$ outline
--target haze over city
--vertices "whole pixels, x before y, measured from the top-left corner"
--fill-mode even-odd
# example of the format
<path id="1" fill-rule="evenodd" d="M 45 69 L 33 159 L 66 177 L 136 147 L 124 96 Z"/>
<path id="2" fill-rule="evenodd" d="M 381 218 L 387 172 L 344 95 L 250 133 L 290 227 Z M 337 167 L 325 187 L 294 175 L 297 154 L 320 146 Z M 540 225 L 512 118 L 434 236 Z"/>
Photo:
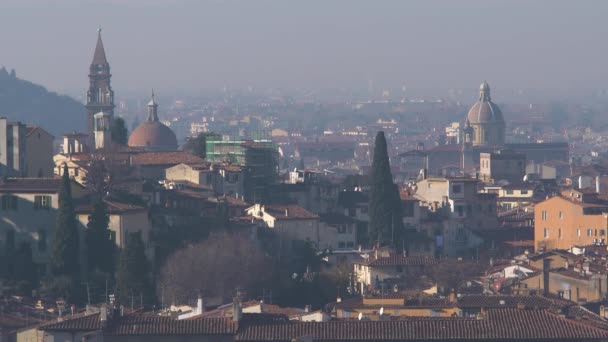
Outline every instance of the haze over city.
<path id="1" fill-rule="evenodd" d="M 484 79 L 491 80 L 497 94 L 504 93 L 503 101 L 521 90 L 542 93 L 544 99 L 557 99 L 569 92 L 576 96 L 591 95 L 606 89 L 608 48 L 604 43 L 607 32 L 604 21 L 608 14 L 608 3 L 604 1 L 489 1 L 475 0 L 453 1 L 334 1 L 142 0 L 121 1 L 117 0 L 5 0 L 0 3 L 0 45 L 2 49 L 1 65 L 18 70 L 19 75 L 62 93 L 81 94 L 88 57 L 92 52 L 90 42 L 98 26 L 102 26 L 115 76 L 115 89 L 125 91 L 147 91 L 152 87 L 162 91 L 238 88 L 312 89 L 401 89 L 404 85 L 410 96 L 436 97 L 447 96 L 449 88 L 472 90 Z"/>
<path id="2" fill-rule="evenodd" d="M 548 342 L 608 342 L 608 129 L 607 2 L 449 0 L 444 1 L 306 0 L 0 0 L 0 342 L 144 342 L 421 342 Z"/>

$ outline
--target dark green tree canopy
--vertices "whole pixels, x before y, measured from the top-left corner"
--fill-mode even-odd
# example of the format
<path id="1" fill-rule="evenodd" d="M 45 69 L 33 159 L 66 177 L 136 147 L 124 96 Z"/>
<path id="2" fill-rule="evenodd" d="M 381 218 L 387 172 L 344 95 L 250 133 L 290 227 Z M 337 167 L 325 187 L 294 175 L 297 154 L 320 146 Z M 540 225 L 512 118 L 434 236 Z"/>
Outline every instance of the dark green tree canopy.
<path id="1" fill-rule="evenodd" d="M 97 270 L 105 273 L 114 274 L 114 258 L 115 248 L 114 243 L 111 239 L 110 229 L 108 229 L 109 223 L 109 217 L 106 209 L 106 205 L 101 196 L 94 196 L 92 203 L 92 211 L 88 218 L 87 229 L 86 233 L 88 270 L 92 272 Z"/>
<path id="2" fill-rule="evenodd" d="M 120 117 L 115 117 L 112 123 L 111 132 L 112 141 L 117 144 L 123 146 L 127 145 L 128 139 L 128 131 L 124 119 Z"/>
<path id="3" fill-rule="evenodd" d="M 151 284 L 148 261 L 145 254 L 145 247 L 140 233 L 130 233 L 127 238 L 126 245 L 123 249 L 120 254 L 117 272 L 117 294 L 119 302 L 125 305 L 129 305 L 133 298 L 138 298 L 142 297 L 144 304 L 150 304 L 154 302 L 154 292 Z"/>
<path id="4" fill-rule="evenodd" d="M 369 207 L 370 222 L 369 226 L 370 242 L 395 246 L 399 243 L 402 230 L 402 225 L 401 204 L 398 187 L 394 184 L 390 166 L 387 148 L 387 144 L 384 132 L 380 131 L 376 136 L 371 174 L 371 189 Z"/>
<path id="5" fill-rule="evenodd" d="M 219 137 L 219 134 L 211 132 L 202 132 L 195 137 L 189 138 L 183 148 L 184 150 L 189 152 L 201 158 L 206 159 L 206 143 L 209 137 L 215 137 L 215 138 Z"/>
<path id="6" fill-rule="evenodd" d="M 79 264 L 80 257 L 79 248 L 79 234 L 74 211 L 74 206 L 71 191 L 71 186 L 67 164 L 64 166 L 63 179 L 59 194 L 59 207 L 57 211 L 56 221 L 51 260 L 51 267 L 52 271 L 55 276 L 64 275 L 76 278 L 79 276 L 80 265 Z"/>

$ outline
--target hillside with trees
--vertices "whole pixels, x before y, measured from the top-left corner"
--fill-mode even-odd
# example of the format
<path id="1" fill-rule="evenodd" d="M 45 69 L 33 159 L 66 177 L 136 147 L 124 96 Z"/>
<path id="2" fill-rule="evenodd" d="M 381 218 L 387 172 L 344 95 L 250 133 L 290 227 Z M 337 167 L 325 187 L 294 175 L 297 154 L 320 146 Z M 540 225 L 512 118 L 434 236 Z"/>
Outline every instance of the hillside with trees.
<path id="1" fill-rule="evenodd" d="M 3 66 L 0 70 L 0 115 L 14 121 L 20 121 L 26 124 L 40 126 L 57 137 L 64 133 L 75 130 L 81 131 L 85 129 L 85 121 L 86 117 L 84 106 L 79 102 L 68 96 L 62 95 L 49 91 L 44 87 L 22 79 L 18 78 L 14 70 L 9 71 Z"/>

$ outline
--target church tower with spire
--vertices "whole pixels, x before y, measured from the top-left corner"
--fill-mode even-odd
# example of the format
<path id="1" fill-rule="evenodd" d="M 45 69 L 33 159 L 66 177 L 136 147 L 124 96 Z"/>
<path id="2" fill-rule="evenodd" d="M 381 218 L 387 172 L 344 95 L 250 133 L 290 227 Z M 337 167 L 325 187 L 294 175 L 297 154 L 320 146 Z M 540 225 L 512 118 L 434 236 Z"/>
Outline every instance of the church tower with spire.
<path id="1" fill-rule="evenodd" d="M 113 120 L 114 108 L 114 93 L 111 87 L 110 80 L 111 79 L 110 66 L 107 60 L 101 36 L 101 27 L 98 31 L 98 38 L 92 62 L 90 66 L 89 75 L 89 87 L 86 98 L 87 122 L 88 146 L 95 147 L 95 114 L 102 112 L 109 116 L 109 121 Z"/>

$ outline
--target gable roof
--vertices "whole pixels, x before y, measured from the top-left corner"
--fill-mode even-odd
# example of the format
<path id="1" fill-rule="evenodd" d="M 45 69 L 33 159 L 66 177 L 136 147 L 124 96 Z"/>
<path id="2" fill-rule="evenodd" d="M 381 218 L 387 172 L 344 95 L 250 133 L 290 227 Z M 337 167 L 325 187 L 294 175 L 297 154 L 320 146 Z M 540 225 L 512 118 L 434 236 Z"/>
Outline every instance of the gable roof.
<path id="1" fill-rule="evenodd" d="M 237 324 L 230 318 L 205 318 L 178 320 L 172 317 L 158 316 L 125 316 L 112 323 L 104 330 L 104 335 L 112 336 L 131 335 L 229 335 L 234 335 L 237 331 Z"/>
<path id="2" fill-rule="evenodd" d="M 203 159 L 186 152 L 180 151 L 173 151 L 169 152 L 145 152 L 132 154 L 131 163 L 134 166 L 172 165 L 185 164 L 199 164 L 204 163 Z"/>
<path id="3" fill-rule="evenodd" d="M 608 339 L 608 331 L 570 320 L 543 310 L 497 309 L 490 310 L 480 318 L 405 317 L 399 320 L 377 321 L 292 322 L 284 323 L 244 326 L 236 336 L 236 341 L 291 341 L 293 337 L 310 336 L 313 340 L 334 341 L 357 340 L 411 341 L 426 340 L 477 340 L 484 341 L 496 339 L 505 340 L 536 339 Z"/>
<path id="4" fill-rule="evenodd" d="M 62 321 L 60 321 L 42 325 L 39 329 L 45 331 L 92 331 L 101 329 L 102 325 L 100 320 L 99 313 L 90 314 L 82 316 L 75 318 L 67 318 Z"/>
<path id="5" fill-rule="evenodd" d="M 0 182 L 0 193 L 4 192 L 23 193 L 57 193 L 61 187 L 62 179 L 60 178 L 6 178 Z"/>
<path id="6" fill-rule="evenodd" d="M 370 255 L 369 259 L 364 259 L 363 261 L 358 263 L 372 267 L 383 266 L 412 266 L 433 265 L 438 263 L 438 260 L 432 257 L 420 256 L 404 256 L 401 254 L 391 254 L 387 257 L 379 256 L 377 259 Z"/>

